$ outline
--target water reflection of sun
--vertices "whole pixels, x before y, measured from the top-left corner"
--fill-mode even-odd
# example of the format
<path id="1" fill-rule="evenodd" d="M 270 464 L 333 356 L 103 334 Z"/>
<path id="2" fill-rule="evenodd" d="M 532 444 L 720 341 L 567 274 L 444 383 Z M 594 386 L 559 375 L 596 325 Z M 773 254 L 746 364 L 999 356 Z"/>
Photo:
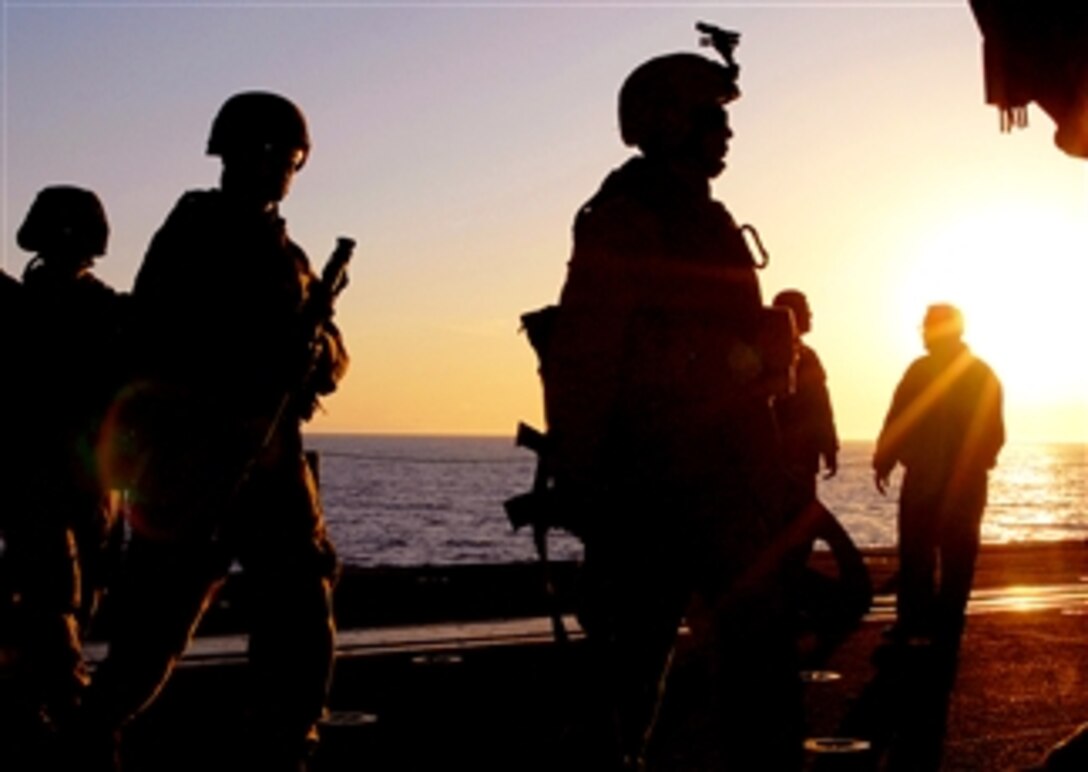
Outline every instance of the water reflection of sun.
<path id="1" fill-rule="evenodd" d="M 919 319 L 926 304 L 942 301 L 955 303 L 965 312 L 967 341 L 999 371 L 1008 397 L 1026 403 L 1079 402 L 1083 408 L 1088 390 L 1088 359 L 1082 354 L 1082 334 L 1088 299 L 1088 223 L 1026 206 L 1009 207 L 959 219 L 920 244 L 900 291 L 903 312 Z"/>

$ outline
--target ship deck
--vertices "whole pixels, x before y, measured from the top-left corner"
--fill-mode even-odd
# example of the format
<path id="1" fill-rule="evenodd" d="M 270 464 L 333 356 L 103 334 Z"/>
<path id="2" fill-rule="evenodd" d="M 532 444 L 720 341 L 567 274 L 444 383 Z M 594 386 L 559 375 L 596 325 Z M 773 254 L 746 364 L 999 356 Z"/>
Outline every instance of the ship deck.
<path id="1" fill-rule="evenodd" d="M 587 664 L 581 633 L 569 612 L 563 618 L 571 643 L 556 645 L 535 565 L 454 569 L 439 568 L 351 572 L 340 589 L 341 626 L 330 710 L 323 728 L 324 742 L 313 764 L 314 772 L 444 769 L 567 769 L 579 728 L 579 680 Z M 804 672 L 808 770 L 881 769 L 891 756 L 938 749 L 941 770 L 1021 770 L 1037 763 L 1046 750 L 1088 718 L 1088 544 L 1071 542 L 1062 544 L 986 546 L 981 554 L 954 687 L 950 693 L 936 696 L 908 677 L 921 660 L 893 656 L 880 633 L 893 616 L 894 553 L 876 549 L 865 554 L 878 593 L 871 613 L 826 656 L 808 663 Z M 222 609 L 210 619 L 155 705 L 130 728 L 125 745 L 126 772 L 247 769 L 237 741 L 245 720 L 245 639 Z M 696 670 L 687 668 L 683 635 L 653 758 L 655 770 L 704 770 L 709 762 L 700 753 L 699 732 L 709 730 L 690 713 L 685 697 Z M 561 564 L 556 571 L 562 607 L 568 611 L 575 567 Z M 413 604 L 428 611 L 427 622 L 411 620 Z M 103 654 L 103 645 L 92 642 L 87 649 L 92 661 Z M 440 608 L 459 610 L 459 619 L 441 619 Z M 946 716 L 946 722 L 918 721 L 918 714 Z"/>

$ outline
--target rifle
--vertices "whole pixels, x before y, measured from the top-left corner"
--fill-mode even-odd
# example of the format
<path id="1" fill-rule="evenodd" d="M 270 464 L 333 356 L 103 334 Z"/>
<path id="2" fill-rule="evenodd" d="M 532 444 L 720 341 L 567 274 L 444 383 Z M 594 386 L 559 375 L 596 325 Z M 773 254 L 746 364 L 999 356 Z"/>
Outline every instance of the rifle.
<path id="1" fill-rule="evenodd" d="M 346 237 L 339 237 L 333 252 L 323 269 L 320 279 L 313 287 L 299 310 L 299 315 L 308 327 L 310 335 L 307 345 L 303 366 L 300 371 L 299 378 L 282 398 L 264 443 L 269 443 L 284 412 L 293 404 L 301 404 L 306 418 L 312 413 L 312 403 L 317 399 L 308 394 L 314 372 L 321 357 L 323 344 L 323 324 L 330 316 L 336 299 L 348 283 L 347 269 L 355 246 L 354 240 Z"/>
<path id="2" fill-rule="evenodd" d="M 546 435 L 523 422 L 519 422 L 515 441 L 517 446 L 532 450 L 538 455 L 532 488 L 529 492 L 510 498 L 504 502 L 504 508 L 515 530 L 531 524 L 534 544 L 541 564 L 545 593 L 550 605 L 550 616 L 554 637 L 559 644 L 566 644 L 569 639 L 562 617 L 558 601 L 558 596 L 552 576 L 547 546 L 547 536 L 549 528 L 556 523 L 553 514 L 554 503 L 550 481 L 551 477 L 548 462 L 548 444 Z"/>
<path id="3" fill-rule="evenodd" d="M 118 396 L 107 415 L 97 451 L 104 473 L 115 489 L 125 491 L 122 508 L 135 527 L 148 538 L 163 540 L 177 539 L 185 530 L 218 535 L 222 525 L 214 524 L 232 504 L 273 442 L 287 414 L 304 417 L 315 403 L 314 374 L 323 354 L 324 327 L 336 298 L 347 285 L 347 269 L 355 242 L 340 238 L 319 279 L 311 283 L 310 290 L 295 310 L 303 331 L 297 358 L 272 409 L 235 453 L 235 441 L 228 442 L 230 449 L 205 447 L 210 428 L 186 387 L 148 381 L 134 381 Z M 207 463 L 226 473 L 207 474 Z M 209 463 L 201 457 L 210 451 L 216 458 Z"/>
<path id="4" fill-rule="evenodd" d="M 531 491 L 512 497 L 504 502 L 504 508 L 515 531 L 528 524 L 532 527 L 534 545 L 541 564 L 545 593 L 551 606 L 550 614 L 554 636 L 557 642 L 564 644 L 570 639 L 562 621 L 557 592 L 552 577 L 547 548 L 547 531 L 553 527 L 563 527 L 562 508 L 558 502 L 553 484 L 548 436 L 520 421 L 516 433 L 515 444 L 536 452 L 537 462 Z M 558 309 L 554 304 L 521 315 L 522 328 L 538 358 L 540 376 L 544 378 L 547 348 L 553 332 Z"/>
<path id="5" fill-rule="evenodd" d="M 298 373 L 295 382 L 289 385 L 271 417 L 258 446 L 248 457 L 224 503 L 229 506 L 237 497 L 265 452 L 271 445 L 282 421 L 292 406 L 299 404 L 300 400 L 312 400 L 309 393 L 314 372 L 322 354 L 323 342 L 323 324 L 330 314 L 335 300 L 348 284 L 347 268 L 353 254 L 355 240 L 345 237 L 339 237 L 333 252 L 324 267 L 319 279 L 299 308 L 299 315 L 309 327 L 309 338 L 303 364 Z"/>

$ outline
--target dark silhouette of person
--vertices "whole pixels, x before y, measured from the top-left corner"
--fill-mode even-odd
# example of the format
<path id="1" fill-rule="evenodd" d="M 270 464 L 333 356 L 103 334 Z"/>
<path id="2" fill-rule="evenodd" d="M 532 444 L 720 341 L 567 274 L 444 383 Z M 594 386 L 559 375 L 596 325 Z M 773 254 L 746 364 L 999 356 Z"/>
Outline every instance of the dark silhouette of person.
<path id="1" fill-rule="evenodd" d="M 834 477 L 838 470 L 839 441 L 825 370 L 816 352 L 801 339 L 811 331 L 812 313 L 806 296 L 797 289 L 785 289 L 775 296 L 771 305 L 791 310 L 797 334 L 793 392 L 774 397 L 773 406 L 781 440 L 789 494 L 787 507 L 796 536 L 797 601 L 810 622 L 826 630 L 829 645 L 861 618 L 871 605 L 872 587 L 862 556 L 853 541 L 834 515 L 817 498 L 817 480 L 822 464 L 825 480 Z M 817 539 L 827 543 L 836 562 L 838 577 L 833 580 L 816 571 L 807 570 L 805 564 Z"/>
<path id="2" fill-rule="evenodd" d="M 11 673 L 11 664 L 18 655 L 17 618 L 15 606 L 18 597 L 10 553 L 9 536 L 12 519 L 22 514 L 23 493 L 21 464 L 26 460 L 24 442 L 24 416 L 19 378 L 13 377 L 23 365 L 23 295 L 21 283 L 0 269 L 0 357 L 6 377 L 0 378 L 0 487 L 5 494 L 0 498 L 0 659 Z M 9 679 L 8 686 L 0 695 L 0 767 L 18 769 L 22 760 L 16 757 L 28 755 L 25 740 L 29 713 L 38 707 L 30 708 L 22 695 L 16 695 Z"/>
<path id="3" fill-rule="evenodd" d="M 23 411 L 18 408 L 21 401 L 18 388 L 19 379 L 10 377 L 0 378 L 0 467 L 0 481 L 5 491 L 10 491 L 20 479 L 20 475 L 15 473 L 13 464 L 23 457 L 21 423 Z M 22 329 L 23 313 L 23 292 L 20 282 L 0 268 L 0 357 L 6 373 L 17 372 L 23 365 Z M 10 495 L 0 498 L 0 532 L 5 528 L 8 516 L 19 508 Z"/>
<path id="4" fill-rule="evenodd" d="M 19 289 L 19 282 L 8 274 L 5 270 L 0 269 L 0 300 L 3 304 L 4 309 L 10 308 L 17 300 Z"/>
<path id="5" fill-rule="evenodd" d="M 781 524 L 781 469 L 769 403 L 772 363 L 792 358 L 789 326 L 781 326 L 777 351 L 757 344 L 768 318 L 789 319 L 763 307 L 755 260 L 738 225 L 725 207 L 711 196 L 710 181 L 723 171 L 731 132 L 725 105 L 738 96 L 736 65 L 727 54 L 725 66 L 690 52 L 652 58 L 629 74 L 618 95 L 623 142 L 642 151 L 610 174 L 575 217 L 572 256 L 542 368 L 555 486 L 584 513 L 576 529 L 585 542 L 580 618 L 594 653 L 604 727 L 578 769 L 637 769 L 647 758 L 680 621 L 690 608 L 702 651 L 712 660 L 709 676 L 717 718 L 710 739 L 716 753 L 738 768 L 792 769 L 800 765 L 798 681 L 785 622 L 773 542 Z"/>
<path id="6" fill-rule="evenodd" d="M 787 289 L 778 293 L 772 301 L 773 306 L 791 309 L 798 333 L 794 393 L 775 398 L 774 405 L 780 431 L 787 471 L 802 489 L 806 498 L 814 498 L 816 494 L 816 479 L 822 464 L 825 471 L 825 480 L 837 475 L 839 443 L 825 369 L 816 352 L 801 339 L 811 330 L 812 313 L 805 294 L 795 289 Z"/>
<path id="7" fill-rule="evenodd" d="M 18 490 L 16 511 L 10 512 L 5 531 L 17 602 L 19 647 L 30 678 L 31 708 L 40 712 L 45 730 L 62 734 L 70 728 L 89 679 L 81 642 L 104 584 L 106 556 L 111 523 L 110 501 L 97 465 L 96 447 L 103 418 L 121 382 L 118 353 L 126 299 L 92 274 L 95 260 L 106 253 L 109 230 L 105 210 L 94 192 L 67 184 L 43 188 L 35 198 L 16 236 L 21 249 L 34 253 L 23 273 L 19 328 L 21 357 L 6 376 L 18 382 L 18 409 L 24 416 L 18 452 L 27 460 L 15 461 L 19 476 L 5 490 Z"/>
<path id="8" fill-rule="evenodd" d="M 0 417 L 0 480 L 5 490 L 11 490 L 13 485 L 20 480 L 20 475 L 15 473 L 13 464 L 23 457 L 21 423 L 23 411 L 18 408 L 21 400 L 18 389 L 19 379 L 11 377 L 0 378 Z M 0 357 L 6 373 L 17 372 L 23 363 L 22 328 L 23 312 L 23 292 L 20 282 L 0 269 Z M 0 529 L 4 528 L 8 515 L 17 508 L 11 497 L 7 496 L 0 500 Z"/>
<path id="9" fill-rule="evenodd" d="M 1 268 L 0 271 L 0 311 L 3 321 L 13 321 L 18 318 L 13 315 L 15 309 L 19 309 L 21 294 L 20 283 Z"/>
<path id="10" fill-rule="evenodd" d="M 961 633 L 979 545 L 981 523 L 987 499 L 988 476 L 1006 439 L 1002 411 L 1002 387 L 995 373 L 963 342 L 964 324 L 961 312 L 950 304 L 934 304 L 927 309 L 921 333 L 927 353 L 910 364 L 896 388 L 872 460 L 876 489 L 884 495 L 891 473 L 898 463 L 905 467 L 899 498 L 898 528 L 899 578 L 895 634 L 899 639 L 924 638 L 956 646 Z"/>
<path id="11" fill-rule="evenodd" d="M 300 424 L 312 414 L 314 395 L 331 393 L 347 368 L 347 354 L 306 254 L 289 238 L 278 208 L 311 149 L 308 127 L 300 108 L 282 96 L 266 92 L 242 92 L 226 100 L 213 122 L 206 151 L 223 162 L 219 188 L 186 192 L 153 237 L 133 289 L 137 360 L 131 398 L 118 421 L 132 429 L 143 466 L 127 469 L 133 488 L 132 536 L 117 587 L 109 649 L 87 697 L 88 745 L 100 764 L 111 769 L 108 738 L 152 701 L 166 682 L 209 603 L 236 559 L 245 579 L 253 726 L 243 729 L 246 767 L 263 770 L 302 770 L 318 742 L 317 723 L 325 707 L 334 652 L 334 624 L 331 595 L 338 564 L 325 524 L 313 474 L 304 457 Z M 320 349 L 307 391 L 294 393 L 316 331 Z"/>

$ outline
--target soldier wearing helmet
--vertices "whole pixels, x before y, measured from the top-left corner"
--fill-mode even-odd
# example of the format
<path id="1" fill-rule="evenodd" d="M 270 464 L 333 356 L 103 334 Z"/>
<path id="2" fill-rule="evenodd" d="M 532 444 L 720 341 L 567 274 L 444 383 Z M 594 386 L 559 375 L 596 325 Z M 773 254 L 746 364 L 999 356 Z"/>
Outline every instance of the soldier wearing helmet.
<path id="1" fill-rule="evenodd" d="M 542 372 L 556 486 L 578 501 L 585 549 L 582 622 L 600 658 L 601 693 L 615 733 L 596 768 L 639 768 L 644 761 L 679 623 L 694 596 L 703 599 L 699 639 L 712 655 L 716 701 L 725 711 L 714 733 L 729 750 L 714 749 L 735 768 L 797 768 L 801 753 L 796 675 L 776 570 L 741 581 L 768 553 L 782 517 L 780 474 L 767 384 L 769 361 L 759 344 L 765 312 L 753 254 L 730 212 L 711 196 L 710 181 L 723 171 L 731 133 L 725 106 L 739 95 L 731 53 L 737 35 L 714 30 L 730 38 L 724 65 L 690 52 L 657 57 L 634 69 L 618 93 L 621 139 L 641 151 L 609 175 L 575 217 L 572 254 Z"/>
<path id="2" fill-rule="evenodd" d="M 304 116 L 292 102 L 278 95 L 264 92 L 243 92 L 228 99 L 213 121 L 207 145 L 207 154 L 223 159 L 222 188 L 233 196 L 250 198 L 272 207 L 287 196 L 293 175 L 302 169 L 310 150 L 309 132 Z"/>
<path id="3" fill-rule="evenodd" d="M 100 425 L 121 379 L 119 354 L 124 298 L 92 274 L 93 261 L 107 252 L 108 225 L 104 208 L 93 191 L 69 185 L 52 185 L 39 191 L 17 233 L 18 246 L 34 254 L 24 269 L 18 323 L 18 360 L 8 365 L 23 422 L 12 488 L 19 490 L 5 531 L 19 605 L 18 633 L 33 688 L 31 703 L 41 713 L 50 732 L 69 729 L 88 679 L 80 641 L 105 580 L 105 552 L 110 520 L 107 492 L 100 477 L 95 451 Z"/>
<path id="4" fill-rule="evenodd" d="M 654 58 L 635 69 L 624 83 L 619 94 L 619 120 L 621 136 L 625 144 L 638 148 L 648 157 L 671 157 L 673 163 L 689 163 L 693 171 L 703 170 L 707 177 L 715 177 L 723 170 L 728 141 L 732 136 L 724 106 L 740 96 L 736 83 L 736 68 L 726 67 L 697 54 L 675 53 Z"/>
<path id="5" fill-rule="evenodd" d="M 306 254 L 290 237 L 277 209 L 311 149 L 303 113 L 284 96 L 250 91 L 229 98 L 213 122 L 207 150 L 222 161 L 219 188 L 186 192 L 153 238 L 134 285 L 138 362 L 128 404 L 118 413 L 147 452 L 144 467 L 134 472 L 133 538 L 121 578 L 118 623 L 88 699 L 88 716 L 106 731 L 121 727 L 160 689 L 233 559 L 240 562 L 250 594 L 250 664 L 255 669 L 251 758 L 255 770 L 300 770 L 314 748 L 331 672 L 334 628 L 330 596 L 337 563 L 325 526 L 313 474 L 305 461 L 300 428 L 313 405 L 286 399 L 307 356 L 315 322 L 299 312 L 318 286 Z M 347 357 L 329 309 L 319 322 L 318 392 L 331 392 L 347 367 Z"/>
<path id="6" fill-rule="evenodd" d="M 310 139 L 305 117 L 295 104 L 282 96 L 268 92 L 253 91 L 236 94 L 227 100 L 215 117 L 209 135 L 206 151 L 208 155 L 224 157 L 236 152 L 247 152 L 256 147 L 268 147 L 272 146 L 302 151 L 305 156 L 310 151 Z"/>
<path id="7" fill-rule="evenodd" d="M 55 265 L 60 262 L 74 263 L 82 268 L 89 266 L 96 258 L 105 254 L 109 235 L 109 228 L 104 208 L 99 199 L 92 191 L 69 185 L 58 185 L 45 188 L 38 193 L 17 235 L 17 243 L 23 250 L 38 254 L 37 262 L 47 259 Z"/>
<path id="8" fill-rule="evenodd" d="M 0 361 L 4 362 L 5 372 L 13 372 L 22 364 L 20 337 L 17 333 L 22 321 L 23 291 L 20 282 L 0 268 Z M 15 408 L 18 399 L 12 378 L 0 379 L 0 408 L 3 412 L 2 424 L 0 424 L 0 441 L 3 454 L 0 458 L 0 469 L 8 470 L 7 460 L 14 455 L 15 446 L 13 420 L 21 412 Z M 0 511 L 0 529 L 3 525 L 6 507 Z"/>

